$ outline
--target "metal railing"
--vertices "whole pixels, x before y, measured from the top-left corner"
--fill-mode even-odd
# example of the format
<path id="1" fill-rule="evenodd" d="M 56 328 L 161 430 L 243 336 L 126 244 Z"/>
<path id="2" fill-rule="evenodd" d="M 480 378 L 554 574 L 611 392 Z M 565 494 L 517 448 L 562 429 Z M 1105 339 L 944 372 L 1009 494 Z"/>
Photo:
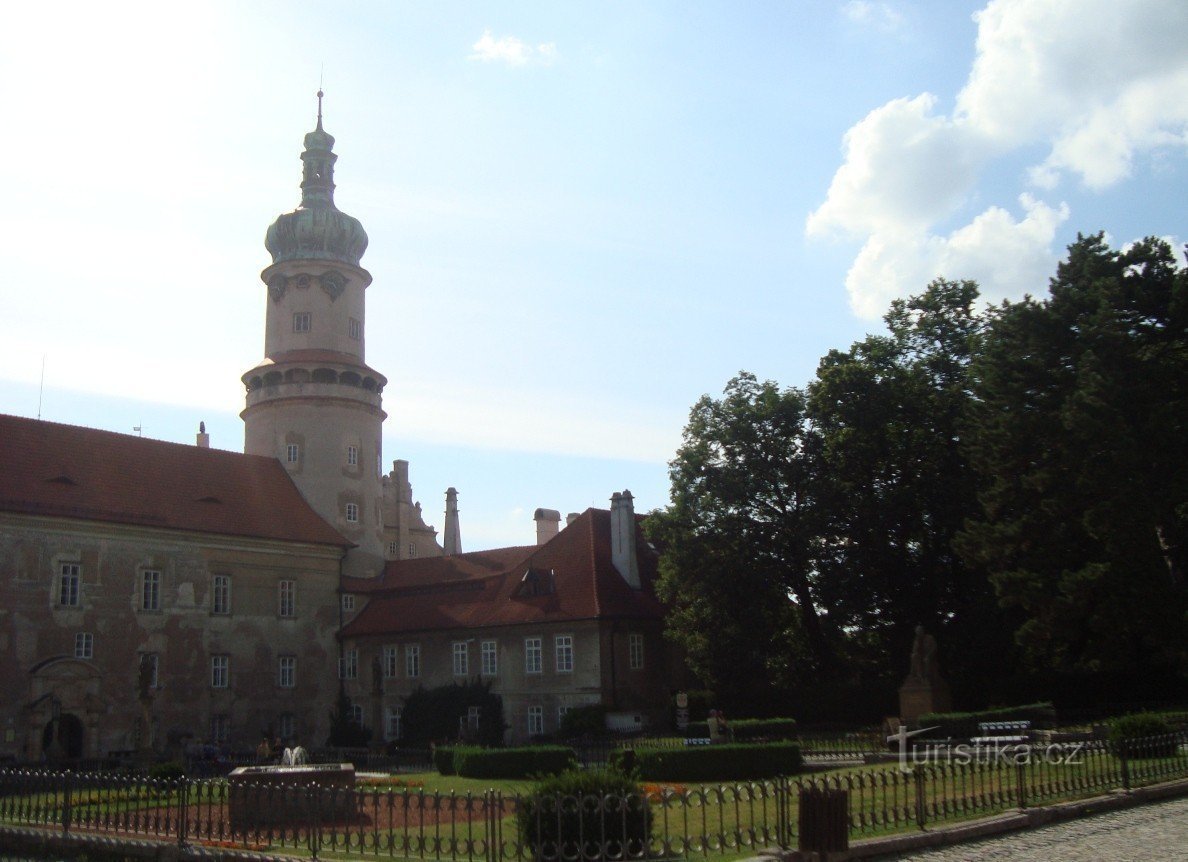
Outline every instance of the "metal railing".
<path id="1" fill-rule="evenodd" d="M 613 860 L 731 856 L 767 848 L 796 847 L 805 797 L 822 798 L 842 792 L 848 838 L 870 837 L 1188 777 L 1188 735 L 1182 733 L 1131 741 L 1123 745 L 951 746 L 909 751 L 898 766 L 712 786 L 644 784 L 640 793 L 627 795 L 547 796 L 499 792 L 441 793 L 401 787 L 243 784 L 221 779 L 156 780 L 95 773 L 0 770 L 0 824 L 39 828 L 64 834 L 140 838 L 283 853 L 371 856 L 451 862 L 532 862 L 564 859 Z"/>

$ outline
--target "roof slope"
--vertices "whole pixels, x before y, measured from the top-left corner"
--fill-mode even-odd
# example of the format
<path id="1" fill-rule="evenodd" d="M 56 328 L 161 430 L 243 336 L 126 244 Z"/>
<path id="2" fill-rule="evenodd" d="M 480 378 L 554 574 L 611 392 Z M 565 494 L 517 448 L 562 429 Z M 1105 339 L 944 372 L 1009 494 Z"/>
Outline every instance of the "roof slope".
<path id="1" fill-rule="evenodd" d="M 84 520 L 349 547 L 351 543 L 321 517 L 307 503 L 277 459 L 147 439 L 123 434 L 0 414 L 0 511 L 57 516 Z"/>
<path id="2" fill-rule="evenodd" d="M 383 578 L 372 581 L 352 579 L 343 584 L 347 591 L 372 594 L 367 606 L 342 630 L 342 637 L 407 633 L 431 630 L 476 628 L 600 618 L 660 619 L 664 610 L 654 593 L 657 557 L 636 528 L 642 590 L 631 589 L 611 563 L 610 511 L 589 509 L 543 546 L 517 547 L 443 557 L 388 562 Z M 523 588 L 526 573 L 547 586 L 535 594 Z"/>

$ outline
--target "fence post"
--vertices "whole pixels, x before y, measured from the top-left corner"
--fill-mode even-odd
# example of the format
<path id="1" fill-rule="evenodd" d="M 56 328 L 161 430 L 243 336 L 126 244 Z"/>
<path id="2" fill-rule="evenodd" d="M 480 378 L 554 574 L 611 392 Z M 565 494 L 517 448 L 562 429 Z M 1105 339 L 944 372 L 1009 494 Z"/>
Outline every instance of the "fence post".
<path id="1" fill-rule="evenodd" d="M 72 811 L 72 785 L 73 773 L 66 772 L 63 776 L 64 784 L 62 821 L 63 825 L 63 834 L 68 835 L 70 831 L 70 827 Z"/>
<path id="2" fill-rule="evenodd" d="M 1027 807 L 1028 802 L 1027 798 L 1025 765 L 1022 763 L 1016 763 L 1016 770 L 1018 809 L 1023 809 Z"/>
<path id="3" fill-rule="evenodd" d="M 320 842 L 320 810 L 321 798 L 320 787 L 316 784 L 310 784 L 305 791 L 312 796 L 311 817 L 311 823 L 309 839 L 312 858 L 317 861 Z"/>
<path id="4" fill-rule="evenodd" d="M 189 785 L 189 778 L 183 775 L 178 781 L 178 848 L 185 848 L 187 841 L 188 815 Z"/>
<path id="5" fill-rule="evenodd" d="M 919 829 L 924 830 L 926 823 L 925 786 L 923 768 L 918 765 L 913 768 L 913 781 L 915 797 L 915 806 L 916 822 Z"/>
<path id="6" fill-rule="evenodd" d="M 1119 741 L 1119 755 L 1121 762 L 1121 769 L 1123 788 L 1127 792 L 1131 791 L 1130 782 L 1128 750 L 1129 746 L 1128 740 L 1123 739 Z"/>
<path id="7" fill-rule="evenodd" d="M 780 776 L 775 783 L 777 821 L 776 825 L 777 843 L 782 849 L 789 849 L 791 845 L 791 818 L 790 814 L 791 806 L 792 780 L 786 776 Z"/>

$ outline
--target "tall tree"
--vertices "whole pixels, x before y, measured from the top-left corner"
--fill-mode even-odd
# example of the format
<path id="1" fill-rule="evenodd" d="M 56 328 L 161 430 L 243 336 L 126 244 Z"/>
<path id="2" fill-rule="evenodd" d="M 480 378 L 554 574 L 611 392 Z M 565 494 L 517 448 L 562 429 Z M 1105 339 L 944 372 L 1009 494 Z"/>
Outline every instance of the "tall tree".
<path id="1" fill-rule="evenodd" d="M 806 423 L 804 393 L 743 373 L 729 382 L 721 400 L 705 396 L 693 407 L 681 447 L 671 465 L 672 505 L 648 518 L 649 533 L 664 549 L 659 590 L 671 606 L 669 634 L 685 648 L 692 668 L 724 698 L 760 710 L 772 687 L 790 682 L 793 677 L 833 666 L 833 649 L 818 604 L 813 577 L 813 545 L 816 534 L 812 496 L 814 438 Z"/>
<path id="2" fill-rule="evenodd" d="M 976 509 L 975 483 L 962 446 L 964 423 L 971 399 L 969 369 L 980 339 L 981 321 L 974 308 L 978 295 L 975 283 L 936 280 L 919 296 L 893 302 L 885 320 L 889 333 L 869 336 L 846 351 L 834 350 L 824 357 L 809 391 L 809 415 L 821 440 L 819 514 L 823 530 L 818 562 L 822 600 L 849 633 L 853 656 L 875 674 L 899 674 L 916 624 L 938 631 L 949 656 L 969 657 L 994 652 L 985 639 L 997 630 L 986 614 L 993 611 L 992 596 L 984 578 L 974 576 L 953 551 L 952 539 Z"/>
<path id="3" fill-rule="evenodd" d="M 1051 282 L 1049 298 L 1004 304 L 993 312 L 982 354 L 975 367 L 977 404 L 970 452 L 982 478 L 982 514 L 971 522 L 958 543 L 968 560 L 989 572 L 1003 603 L 1024 615 L 1015 636 L 1035 666 L 1088 670 L 1132 670 L 1156 665 L 1184 670 L 1188 656 L 1184 575 L 1188 517 L 1188 279 L 1165 242 L 1150 238 L 1122 252 L 1111 249 L 1100 235 L 1078 238 Z"/>

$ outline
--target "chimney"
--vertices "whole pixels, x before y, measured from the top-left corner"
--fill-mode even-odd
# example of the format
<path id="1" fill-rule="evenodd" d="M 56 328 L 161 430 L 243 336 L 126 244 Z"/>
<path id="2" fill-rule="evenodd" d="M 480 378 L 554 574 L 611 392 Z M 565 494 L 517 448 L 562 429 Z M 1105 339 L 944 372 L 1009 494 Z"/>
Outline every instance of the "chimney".
<path id="1" fill-rule="evenodd" d="M 641 589 L 636 542 L 636 527 L 633 504 L 633 497 L 628 489 L 621 493 L 615 492 L 611 499 L 611 544 L 613 565 L 628 584 L 635 589 Z"/>
<path id="2" fill-rule="evenodd" d="M 534 514 L 534 520 L 536 524 L 536 545 L 541 546 L 557 535 L 559 531 L 560 513 L 556 510 L 537 508 Z"/>
<path id="3" fill-rule="evenodd" d="M 204 421 L 200 421 L 200 425 L 198 433 L 196 437 L 196 445 L 201 448 L 210 448 L 210 439 L 209 435 L 206 431 Z"/>
<path id="4" fill-rule="evenodd" d="M 567 528 L 570 525 L 580 516 L 579 513 L 572 512 L 567 514 L 566 519 L 566 524 Z"/>
<path id="5" fill-rule="evenodd" d="M 457 500 L 458 493 L 454 487 L 449 487 L 446 493 L 446 506 L 443 545 L 445 556 L 453 555 L 461 553 L 459 519 Z"/>

